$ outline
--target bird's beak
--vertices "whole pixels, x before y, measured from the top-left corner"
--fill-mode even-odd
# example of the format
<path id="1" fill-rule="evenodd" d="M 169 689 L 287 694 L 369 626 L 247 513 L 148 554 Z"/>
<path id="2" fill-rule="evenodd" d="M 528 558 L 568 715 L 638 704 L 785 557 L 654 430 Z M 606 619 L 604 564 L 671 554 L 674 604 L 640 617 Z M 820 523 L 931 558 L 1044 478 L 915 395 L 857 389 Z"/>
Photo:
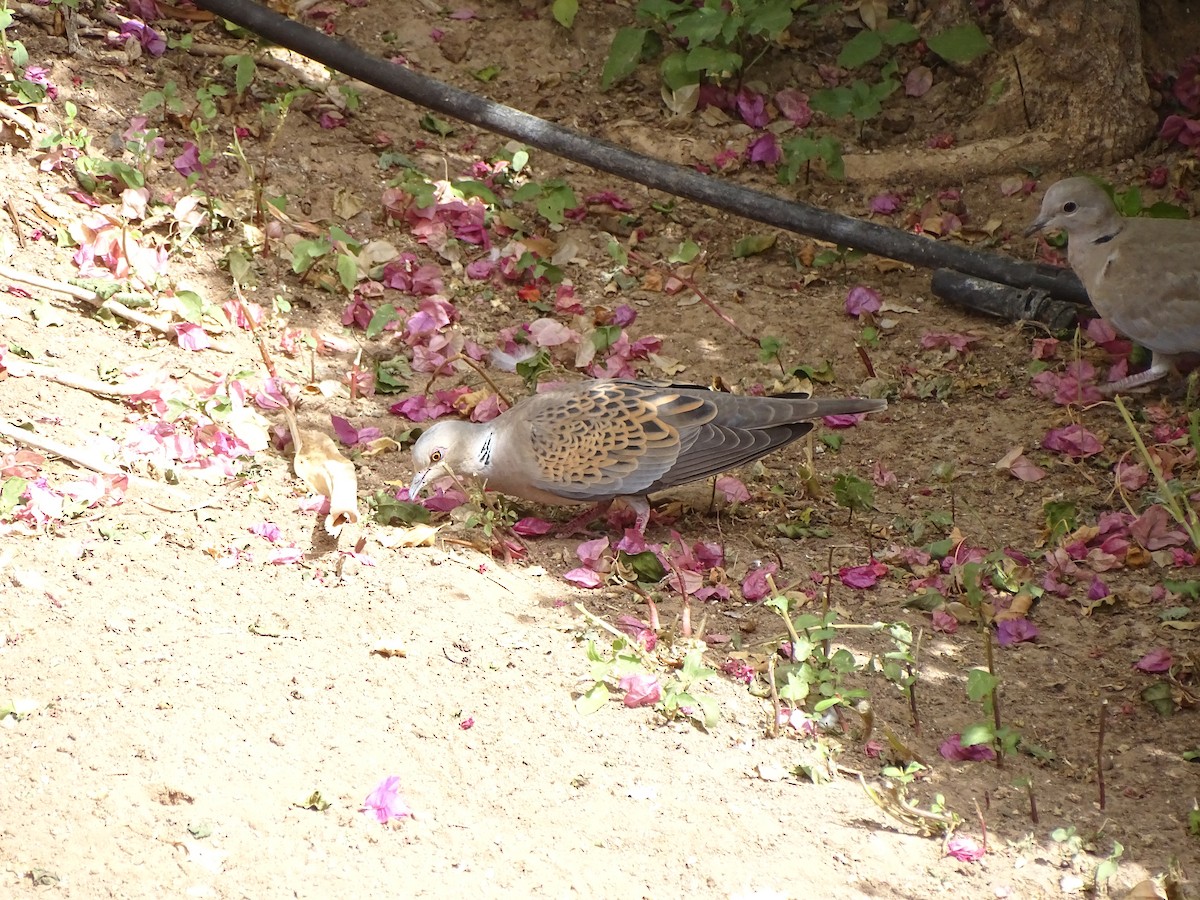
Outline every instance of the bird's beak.
<path id="1" fill-rule="evenodd" d="M 410 502 L 420 503 L 419 497 L 430 477 L 431 471 L 429 468 L 415 473 L 411 482 L 408 488 L 409 498 Z"/>
<path id="2" fill-rule="evenodd" d="M 1031 224 L 1024 230 L 1023 235 L 1025 237 L 1029 237 L 1035 233 L 1041 231 L 1047 224 L 1047 219 L 1038 219 Z"/>

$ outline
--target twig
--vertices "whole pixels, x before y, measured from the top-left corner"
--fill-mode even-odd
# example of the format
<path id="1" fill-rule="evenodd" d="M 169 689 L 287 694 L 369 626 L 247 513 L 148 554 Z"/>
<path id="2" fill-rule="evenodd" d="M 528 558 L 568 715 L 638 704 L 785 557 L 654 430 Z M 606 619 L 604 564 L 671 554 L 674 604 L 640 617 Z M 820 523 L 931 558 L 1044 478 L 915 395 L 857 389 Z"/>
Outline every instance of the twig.
<path id="1" fill-rule="evenodd" d="M 994 740 L 996 751 L 996 768 L 1003 768 L 1003 744 L 999 736 L 1001 725 L 1001 718 L 999 702 L 998 681 L 995 676 L 994 663 L 994 654 L 991 628 L 985 625 L 983 629 L 985 633 L 986 647 L 986 658 L 989 674 L 992 678 L 993 684 L 990 694 L 992 708 L 994 729 Z"/>
<path id="2" fill-rule="evenodd" d="M 906 663 L 906 670 L 911 680 L 908 686 L 908 695 L 910 711 L 912 716 L 914 733 L 919 737 L 921 733 L 921 726 L 916 695 L 916 685 L 919 674 L 920 650 L 923 634 L 923 628 L 918 631 L 912 655 L 913 663 Z M 914 665 L 917 669 L 914 675 Z"/>
<path id="3" fill-rule="evenodd" d="M 834 549 L 831 545 L 828 554 L 826 590 L 823 597 L 822 614 L 822 627 L 825 627 L 831 605 L 831 595 L 833 580 L 832 568 Z M 824 657 L 827 662 L 830 658 L 830 654 L 832 643 L 832 637 L 828 637 L 823 642 L 822 646 Z"/>
<path id="4" fill-rule="evenodd" d="M 275 379 L 277 375 L 276 367 L 263 339 L 258 331 L 257 326 L 245 300 L 239 283 L 235 277 L 233 284 L 236 299 L 240 310 L 251 332 L 257 343 L 267 372 L 270 378 Z"/>
<path id="5" fill-rule="evenodd" d="M 13 228 L 20 248 L 26 248 L 26 241 L 23 229 L 13 199 L 9 196 L 5 201 L 5 207 L 12 221 Z"/>
<path id="6" fill-rule="evenodd" d="M 1200 518 L 1189 503 L 1185 508 L 1180 504 L 1176 491 L 1172 489 L 1159 465 L 1149 453 L 1121 397 L 1117 396 L 1113 399 L 1122 418 L 1134 441 L 1140 455 L 1150 469 L 1155 478 L 1163 504 L 1171 515 L 1186 531 L 1194 548 L 1200 549 Z"/>
<path id="7" fill-rule="evenodd" d="M 24 113 L 6 104 L 0 103 L 0 118 L 11 122 L 32 135 L 43 136 L 48 134 L 48 129 Z"/>
<path id="8" fill-rule="evenodd" d="M 772 651 L 768 658 L 768 682 L 772 707 L 772 721 L 768 733 L 771 738 L 779 737 L 780 699 L 775 678 L 775 671 L 777 652 Z"/>
<path id="9" fill-rule="evenodd" d="M 1106 788 L 1104 772 L 1103 755 L 1108 705 L 1108 701 L 1105 697 L 1101 702 L 1097 744 L 1096 758 L 1099 809 L 1103 811 L 1106 807 Z"/>
<path id="10" fill-rule="evenodd" d="M 1030 817 L 1032 824 L 1039 824 L 1039 817 L 1036 799 L 1034 791 L 1032 777 L 1026 778 L 1026 787 L 1029 804 Z"/>
<path id="11" fill-rule="evenodd" d="M 657 666 L 657 661 L 643 648 L 641 644 L 586 609 L 582 603 L 575 603 L 574 607 L 587 621 L 626 642 L 627 646 L 631 647 L 641 660 L 648 667 L 652 668 Z"/>
<path id="12" fill-rule="evenodd" d="M 145 392 L 145 387 L 134 387 L 127 385 L 113 385 L 51 367 L 16 359 L 9 356 L 4 363 L 9 374 L 14 377 L 36 377 L 101 396 L 132 396 Z"/>
<path id="13" fill-rule="evenodd" d="M 106 310 L 114 316 L 146 327 L 167 337 L 174 337 L 175 332 L 171 325 L 162 323 L 152 317 L 129 308 L 111 298 L 104 300 L 98 292 L 74 285 L 49 279 L 30 273 L 25 273 L 7 266 L 0 265 L 0 278 L 49 291 L 60 293 L 93 305 L 99 310 Z M 212 341 L 211 348 L 223 352 L 234 352 L 232 348 L 218 341 Z"/>
<path id="14" fill-rule="evenodd" d="M 983 812 L 979 805 L 978 801 L 976 799 L 975 805 L 981 828 L 981 842 L 982 850 L 986 853 L 987 845 L 987 831 L 986 820 Z"/>
<path id="15" fill-rule="evenodd" d="M 860 359 L 867 373 L 868 378 L 873 378 L 877 377 L 873 364 L 865 348 L 860 344 L 856 343 L 855 348 Z"/>
<path id="16" fill-rule="evenodd" d="M 23 444 L 62 458 L 79 466 L 106 475 L 120 475 L 125 473 L 118 467 L 85 450 L 67 445 L 48 437 L 16 426 L 6 420 L 0 419 L 0 434 L 17 443 Z"/>

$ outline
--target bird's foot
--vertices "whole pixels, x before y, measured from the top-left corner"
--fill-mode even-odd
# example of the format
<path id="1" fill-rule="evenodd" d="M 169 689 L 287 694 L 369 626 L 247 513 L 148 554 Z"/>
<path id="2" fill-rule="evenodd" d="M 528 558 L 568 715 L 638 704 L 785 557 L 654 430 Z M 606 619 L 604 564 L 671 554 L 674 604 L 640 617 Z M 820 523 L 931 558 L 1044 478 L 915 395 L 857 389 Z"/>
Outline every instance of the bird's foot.
<path id="1" fill-rule="evenodd" d="M 581 513 L 564 524 L 556 533 L 556 537 L 562 539 L 574 537 L 578 535 L 584 535 L 588 533 L 587 528 L 594 520 L 606 513 L 611 505 L 611 500 L 589 506 Z"/>
<path id="2" fill-rule="evenodd" d="M 1152 365 L 1149 369 L 1135 375 L 1129 376 L 1112 383 L 1100 386 L 1101 392 L 1108 396 L 1142 387 L 1153 383 L 1167 376 L 1170 370 L 1169 366 Z"/>

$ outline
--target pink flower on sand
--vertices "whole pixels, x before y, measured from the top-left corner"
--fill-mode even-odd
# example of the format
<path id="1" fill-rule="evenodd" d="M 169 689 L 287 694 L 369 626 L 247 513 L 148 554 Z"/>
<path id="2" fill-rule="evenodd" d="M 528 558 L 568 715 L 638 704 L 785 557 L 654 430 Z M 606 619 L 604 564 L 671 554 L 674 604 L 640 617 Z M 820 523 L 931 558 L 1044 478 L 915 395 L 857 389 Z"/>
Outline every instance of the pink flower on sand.
<path id="1" fill-rule="evenodd" d="M 412 815 L 411 811 L 399 793 L 400 776 L 388 776 L 373 789 L 364 802 L 364 807 L 360 811 L 369 813 L 375 816 L 378 822 L 385 824 L 392 820 L 403 819 Z"/>
<path id="2" fill-rule="evenodd" d="M 973 838 L 966 836 L 956 836 L 948 841 L 946 845 L 946 855 L 965 862 L 975 862 L 982 858 L 987 850 Z"/>
<path id="3" fill-rule="evenodd" d="M 620 689 L 626 691 L 623 701 L 625 706 L 631 708 L 654 705 L 660 701 L 662 696 L 661 687 L 656 676 L 649 674 L 630 674 L 621 678 L 619 684 Z"/>

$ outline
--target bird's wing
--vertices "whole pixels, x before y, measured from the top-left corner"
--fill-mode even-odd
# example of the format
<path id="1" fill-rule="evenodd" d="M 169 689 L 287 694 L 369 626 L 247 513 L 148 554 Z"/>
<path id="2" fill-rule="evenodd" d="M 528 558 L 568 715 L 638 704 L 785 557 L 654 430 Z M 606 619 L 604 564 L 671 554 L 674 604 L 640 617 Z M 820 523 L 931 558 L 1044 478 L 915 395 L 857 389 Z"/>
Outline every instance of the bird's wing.
<path id="1" fill-rule="evenodd" d="M 600 381 L 547 395 L 530 409 L 530 449 L 535 461 L 534 487 L 571 500 L 587 501 L 648 493 L 656 483 L 662 482 L 684 451 L 689 452 L 702 433 L 701 429 L 717 415 L 716 405 L 700 391 L 689 391 L 632 382 Z"/>

